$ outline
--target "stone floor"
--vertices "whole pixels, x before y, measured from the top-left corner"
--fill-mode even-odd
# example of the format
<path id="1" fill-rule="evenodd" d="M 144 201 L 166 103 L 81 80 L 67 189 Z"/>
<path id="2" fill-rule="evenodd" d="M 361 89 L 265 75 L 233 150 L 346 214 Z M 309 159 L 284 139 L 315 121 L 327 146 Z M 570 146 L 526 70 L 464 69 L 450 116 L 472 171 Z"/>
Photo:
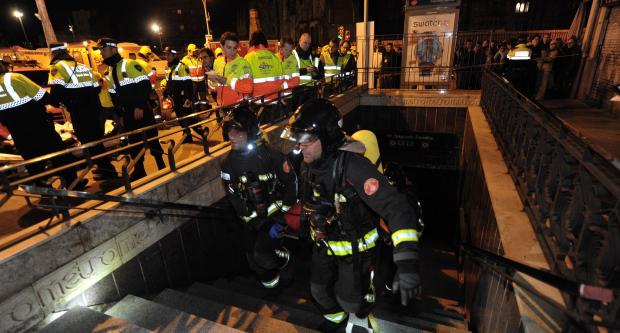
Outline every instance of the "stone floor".
<path id="1" fill-rule="evenodd" d="M 0 247 L 10 238 L 9 236 L 16 232 L 50 218 L 52 214 L 46 210 L 29 206 L 24 197 L 13 196 L 4 205 L 0 206 Z M 94 181 L 91 172 L 86 177 L 89 181 L 86 191 L 91 192 L 98 192 L 105 193 L 123 186 L 121 178 L 107 181 Z M 175 160 L 178 162 L 203 151 L 202 143 L 196 138 L 193 138 L 194 143 L 189 143 L 183 144 L 175 154 Z M 210 147 L 222 142 L 222 136 L 221 129 L 214 123 L 209 123 L 210 133 L 209 139 Z M 173 127 L 159 131 L 159 135 L 170 134 L 159 141 L 163 142 L 172 139 L 177 143 L 181 140 L 182 133 L 173 133 L 179 130 L 179 126 L 173 126 Z M 145 155 L 145 168 L 148 175 L 158 170 L 155 161 L 148 151 Z M 118 161 L 112 161 L 120 175 L 121 166 L 122 162 Z M 165 152 L 169 144 L 162 143 Z M 163 156 L 168 167 L 168 160 L 167 155 Z M 33 199 L 33 203 L 38 203 L 40 199 Z"/>
<path id="2" fill-rule="evenodd" d="M 589 106 L 582 101 L 574 100 L 547 100 L 540 103 L 559 117 L 580 133 L 589 141 L 609 154 L 610 159 L 616 163 L 620 160 L 620 119 L 610 113 Z"/>

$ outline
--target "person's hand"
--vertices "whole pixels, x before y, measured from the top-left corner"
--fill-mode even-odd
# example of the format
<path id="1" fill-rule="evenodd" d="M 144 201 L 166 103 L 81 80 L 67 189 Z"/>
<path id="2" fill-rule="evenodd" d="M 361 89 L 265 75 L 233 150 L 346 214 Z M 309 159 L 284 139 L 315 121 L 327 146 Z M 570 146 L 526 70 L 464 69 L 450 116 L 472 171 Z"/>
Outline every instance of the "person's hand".
<path id="1" fill-rule="evenodd" d="M 217 74 L 210 74 L 207 76 L 208 80 L 214 81 L 224 85 L 226 84 L 226 78 Z"/>
<path id="2" fill-rule="evenodd" d="M 283 237 L 284 233 L 284 226 L 278 223 L 274 223 L 276 224 L 273 224 L 269 231 L 269 236 L 273 239 L 279 239 Z"/>
<path id="3" fill-rule="evenodd" d="M 134 119 L 137 120 L 141 120 L 143 118 L 144 114 L 144 110 L 140 108 L 136 107 L 134 109 Z"/>
<path id="4" fill-rule="evenodd" d="M 317 68 L 313 66 L 309 66 L 311 67 L 307 67 L 307 71 L 310 73 L 313 73 L 317 71 Z"/>
<path id="5" fill-rule="evenodd" d="M 421 295 L 421 280 L 416 262 L 407 260 L 408 261 L 397 262 L 398 267 L 394 279 L 392 287 L 393 294 L 400 293 L 401 305 L 406 306 L 415 297 Z"/>
<path id="6" fill-rule="evenodd" d="M 191 100 L 190 99 L 186 99 L 183 105 L 184 108 L 191 108 L 192 104 Z"/>

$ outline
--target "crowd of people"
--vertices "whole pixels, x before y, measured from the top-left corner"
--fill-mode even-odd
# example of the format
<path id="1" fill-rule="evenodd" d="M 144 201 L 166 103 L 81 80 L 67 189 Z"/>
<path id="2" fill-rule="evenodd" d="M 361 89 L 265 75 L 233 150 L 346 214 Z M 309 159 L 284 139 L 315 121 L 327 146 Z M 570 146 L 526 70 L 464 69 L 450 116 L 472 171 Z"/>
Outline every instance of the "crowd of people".
<path id="1" fill-rule="evenodd" d="M 581 54 L 581 49 L 575 36 L 571 36 L 567 39 L 558 38 L 552 39 L 549 34 L 525 36 L 502 41 L 490 40 L 475 43 L 471 40 L 466 40 L 463 45 L 457 48 L 455 58 L 455 64 L 457 75 L 457 88 L 462 89 L 480 89 L 481 67 L 489 67 L 503 75 L 514 78 L 514 66 L 509 66 L 511 52 L 524 47 L 528 50 L 528 59 L 517 59 L 525 63 L 519 65 L 517 71 L 524 67 L 529 83 L 519 86 L 523 92 L 533 98 L 540 100 L 547 97 L 564 98 L 569 96 L 579 65 Z"/>
<path id="2" fill-rule="evenodd" d="M 104 133 L 104 115 L 111 115 L 124 132 L 133 131 L 156 123 L 158 116 L 155 107 L 160 98 L 156 92 L 157 84 L 161 85 L 162 97 L 169 101 L 177 117 L 187 116 L 196 111 L 208 109 L 215 105 L 226 107 L 251 99 L 269 106 L 269 101 L 278 97 L 278 93 L 289 94 L 298 86 L 313 87 L 317 80 L 328 80 L 343 73 L 351 74 L 356 70 L 355 57 L 351 52 L 350 35 L 343 31 L 316 55 L 310 34 L 304 32 L 296 43 L 290 38 L 282 38 L 277 53 L 271 52 L 265 34 L 258 30 L 251 35 L 248 52 L 243 57 L 238 54 L 239 40 L 235 32 L 222 33 L 219 47 L 215 50 L 188 45 L 186 49 L 166 47 L 164 52 L 168 65 L 164 79 L 158 82 L 156 70 L 149 65 L 152 55 L 150 47 L 143 47 L 126 60 L 121 57 L 116 40 L 109 38 L 100 38 L 95 49 L 100 50 L 104 65 L 97 69 L 87 67 L 72 56 L 64 43 L 50 44 L 51 61 L 48 84 L 49 92 L 19 73 L 12 73 L 11 59 L 2 59 L 0 65 L 0 122 L 6 126 L 18 152 L 25 160 L 66 148 L 46 111 L 51 106 L 64 108 L 70 116 L 75 135 L 81 144 L 102 140 Z M 118 178 L 118 172 L 108 158 L 96 158 L 93 172 L 95 181 Z M 145 176 L 144 157 L 139 144 L 128 151 L 135 161 L 129 179 L 135 180 Z M 158 140 L 151 139 L 146 144 L 159 169 L 164 168 L 163 150 Z M 79 189 L 86 187 L 86 180 L 74 182 L 77 178 L 75 170 L 63 171 L 65 186 Z M 28 172 L 33 175 L 45 170 L 45 162 L 27 165 Z M 50 161 L 57 167 L 73 160 L 69 154 Z M 127 135 L 128 144 L 134 144 L 145 139 L 143 134 Z M 186 117 L 179 121 L 180 126 L 187 127 L 196 123 L 196 117 Z M 89 150 L 91 157 L 104 153 L 103 145 L 98 145 Z M 156 128 L 146 132 L 146 138 L 154 138 L 159 134 Z M 303 94 L 296 94 L 295 98 L 297 104 L 303 103 Z M 202 129 L 198 126 L 192 126 L 192 130 L 200 137 Z M 190 134 L 183 143 L 193 142 Z M 221 119 L 218 108 L 216 116 Z"/>

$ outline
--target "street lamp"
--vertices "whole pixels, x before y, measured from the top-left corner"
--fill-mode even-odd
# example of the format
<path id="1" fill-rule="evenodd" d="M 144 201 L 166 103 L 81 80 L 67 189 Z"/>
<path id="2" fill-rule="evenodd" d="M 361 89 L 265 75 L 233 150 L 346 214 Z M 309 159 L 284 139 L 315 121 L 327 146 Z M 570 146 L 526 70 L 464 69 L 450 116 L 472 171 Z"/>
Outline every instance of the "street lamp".
<path id="1" fill-rule="evenodd" d="M 17 18 L 19 20 L 25 39 L 26 45 L 27 47 L 31 47 L 31 45 L 25 30 L 25 28 L 23 24 L 22 18 L 24 14 L 22 12 L 18 10 L 14 10 L 13 12 L 13 16 Z"/>
<path id="2" fill-rule="evenodd" d="M 158 34 L 159 38 L 160 50 L 163 49 L 162 38 L 162 30 L 160 26 L 156 23 L 154 23 L 151 25 L 151 29 L 154 33 Z"/>

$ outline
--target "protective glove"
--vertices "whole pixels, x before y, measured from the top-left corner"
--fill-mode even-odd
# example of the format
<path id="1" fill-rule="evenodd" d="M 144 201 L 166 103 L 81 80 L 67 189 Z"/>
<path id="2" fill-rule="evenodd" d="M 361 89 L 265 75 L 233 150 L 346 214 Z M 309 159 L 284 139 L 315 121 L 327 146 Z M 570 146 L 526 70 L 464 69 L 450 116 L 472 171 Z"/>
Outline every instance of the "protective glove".
<path id="1" fill-rule="evenodd" d="M 401 304 L 405 306 L 415 297 L 421 295 L 421 279 L 418 270 L 418 265 L 416 260 L 406 260 L 396 262 L 397 268 L 396 275 L 395 275 L 392 287 L 392 292 L 395 294 L 400 292 Z"/>
<path id="2" fill-rule="evenodd" d="M 269 231 L 269 236 L 273 239 L 279 239 L 283 237 L 284 233 L 284 226 L 278 223 L 276 223 L 272 225 Z"/>

